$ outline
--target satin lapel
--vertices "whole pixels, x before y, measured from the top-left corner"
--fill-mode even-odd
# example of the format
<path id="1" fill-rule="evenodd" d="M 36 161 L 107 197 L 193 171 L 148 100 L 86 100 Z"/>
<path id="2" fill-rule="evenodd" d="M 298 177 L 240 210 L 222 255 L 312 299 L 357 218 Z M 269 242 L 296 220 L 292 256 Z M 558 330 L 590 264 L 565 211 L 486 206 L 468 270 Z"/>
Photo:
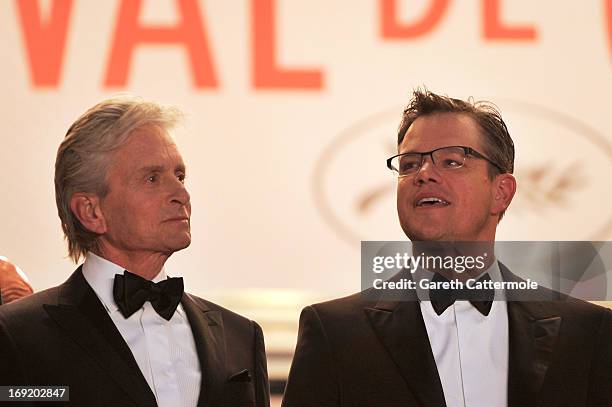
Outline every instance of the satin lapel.
<path id="1" fill-rule="evenodd" d="M 443 391 L 418 301 L 409 301 L 407 302 L 379 302 L 375 308 L 366 308 L 365 311 L 374 330 L 395 363 L 406 382 L 422 406 L 435 407 L 446 407 Z"/>
<path id="2" fill-rule="evenodd" d="M 224 390 L 227 379 L 225 359 L 226 355 L 226 345 L 222 318 L 220 313 L 209 309 L 203 304 L 184 293 L 181 303 L 190 323 L 194 337 L 202 374 L 201 381 L 198 407 L 224 406 Z"/>
<path id="3" fill-rule="evenodd" d="M 102 367 L 116 384 L 123 389 L 138 406 L 156 406 L 156 400 L 151 390 L 143 376 L 128 346 L 93 291 L 86 282 L 80 268 L 60 287 L 60 297 L 58 305 L 43 305 L 46 311 L 54 321 Z"/>
<path id="4" fill-rule="evenodd" d="M 541 400 L 539 396 L 558 337 L 562 321 L 561 317 L 544 312 L 541 302 L 508 302 L 509 338 L 508 398 L 508 407 L 522 407 L 527 405 L 534 406 Z"/>

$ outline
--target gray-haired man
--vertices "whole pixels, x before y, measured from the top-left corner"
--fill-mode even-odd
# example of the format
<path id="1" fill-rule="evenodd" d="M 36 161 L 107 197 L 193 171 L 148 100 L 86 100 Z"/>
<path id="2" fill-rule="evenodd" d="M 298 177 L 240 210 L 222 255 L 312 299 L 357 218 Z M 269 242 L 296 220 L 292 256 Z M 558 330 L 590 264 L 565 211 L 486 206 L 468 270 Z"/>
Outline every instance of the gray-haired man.
<path id="1" fill-rule="evenodd" d="M 104 406 L 235 406 L 240 405 L 269 406 L 269 393 L 262 331 L 256 323 L 209 302 L 184 292 L 182 278 L 169 278 L 163 265 L 173 253 L 189 246 L 191 239 L 190 227 L 191 203 L 184 181 L 186 168 L 178 149 L 168 133 L 177 120 L 178 111 L 155 104 L 128 97 L 104 101 L 90 109 L 72 125 L 58 151 L 55 174 L 56 200 L 70 255 L 76 262 L 84 256 L 85 260 L 64 284 L 36 294 L 22 301 L 4 306 L 0 312 L 0 385 L 68 385 L 71 405 Z"/>

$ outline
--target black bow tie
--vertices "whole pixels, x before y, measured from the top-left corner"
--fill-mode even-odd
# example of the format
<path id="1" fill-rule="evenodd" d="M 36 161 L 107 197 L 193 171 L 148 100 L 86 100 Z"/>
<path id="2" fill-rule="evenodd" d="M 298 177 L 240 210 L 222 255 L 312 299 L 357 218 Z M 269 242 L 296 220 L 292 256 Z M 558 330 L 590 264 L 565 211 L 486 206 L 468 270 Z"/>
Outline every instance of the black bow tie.
<path id="1" fill-rule="evenodd" d="M 184 287 L 182 278 L 171 278 L 155 283 L 125 270 L 123 275 L 115 275 L 113 294 L 116 303 L 120 311 L 125 318 L 128 318 L 143 306 L 146 301 L 149 301 L 155 310 L 160 316 L 169 321 L 174 313 L 182 297 Z"/>
<path id="2" fill-rule="evenodd" d="M 475 291 L 475 289 L 451 290 L 445 290 L 437 289 L 429 291 L 429 295 L 432 306 L 437 315 L 440 315 L 458 299 L 462 299 L 471 298 L 470 303 L 482 314 L 487 317 L 490 312 L 495 294 L 493 289 L 484 289 Z M 450 281 L 438 273 L 435 273 L 432 282 L 448 282 Z M 491 280 L 488 272 L 477 280 L 478 282 L 489 281 Z"/>

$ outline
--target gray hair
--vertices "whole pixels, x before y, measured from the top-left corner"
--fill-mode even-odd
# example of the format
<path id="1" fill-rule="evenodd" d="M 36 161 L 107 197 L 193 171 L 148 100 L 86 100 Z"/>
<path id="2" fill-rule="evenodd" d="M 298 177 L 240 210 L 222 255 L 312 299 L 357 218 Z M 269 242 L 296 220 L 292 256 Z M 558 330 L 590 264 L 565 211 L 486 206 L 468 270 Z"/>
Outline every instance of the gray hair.
<path id="1" fill-rule="evenodd" d="M 112 152 L 124 145 L 128 140 L 133 131 L 147 125 L 155 125 L 166 131 L 170 131 L 182 115 L 175 107 L 164 106 L 132 96 L 119 96 L 101 102 L 89 109 L 71 125 L 58 149 L 55 167 L 55 191 L 58 213 L 68 246 L 69 255 L 76 263 L 90 251 L 96 249 L 98 234 L 86 229 L 72 212 L 70 208 L 70 202 L 73 195 L 78 192 L 93 193 L 102 198 L 109 192 L 106 177 L 111 164 Z"/>

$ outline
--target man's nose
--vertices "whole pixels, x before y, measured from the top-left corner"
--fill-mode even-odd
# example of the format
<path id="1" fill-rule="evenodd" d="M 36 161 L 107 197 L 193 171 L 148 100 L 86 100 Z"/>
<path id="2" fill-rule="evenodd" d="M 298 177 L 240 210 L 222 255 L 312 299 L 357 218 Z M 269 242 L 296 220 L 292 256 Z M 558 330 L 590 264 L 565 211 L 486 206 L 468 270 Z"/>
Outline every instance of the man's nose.
<path id="1" fill-rule="evenodd" d="M 433 161 L 432 155 L 428 155 L 423 157 L 423 161 L 421 166 L 418 171 L 414 179 L 415 184 L 421 184 L 429 182 L 440 182 L 441 178 L 440 174 Z"/>
<path id="2" fill-rule="evenodd" d="M 173 185 L 174 189 L 172 195 L 172 202 L 178 203 L 182 205 L 186 205 L 190 203 L 190 195 L 186 188 L 185 184 L 177 179 L 175 185 Z"/>

